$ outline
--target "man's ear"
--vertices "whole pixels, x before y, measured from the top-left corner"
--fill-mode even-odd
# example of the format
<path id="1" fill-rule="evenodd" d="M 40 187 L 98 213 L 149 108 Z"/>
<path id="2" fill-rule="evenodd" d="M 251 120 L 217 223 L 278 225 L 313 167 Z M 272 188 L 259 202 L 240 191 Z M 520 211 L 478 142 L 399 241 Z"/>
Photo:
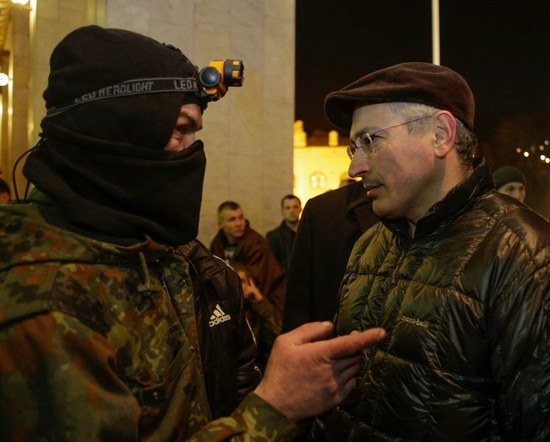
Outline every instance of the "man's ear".
<path id="1" fill-rule="evenodd" d="M 435 127 L 435 131 L 433 145 L 435 155 L 439 158 L 445 158 L 454 147 L 456 139 L 456 120 L 450 112 L 441 110 L 434 114 Z"/>

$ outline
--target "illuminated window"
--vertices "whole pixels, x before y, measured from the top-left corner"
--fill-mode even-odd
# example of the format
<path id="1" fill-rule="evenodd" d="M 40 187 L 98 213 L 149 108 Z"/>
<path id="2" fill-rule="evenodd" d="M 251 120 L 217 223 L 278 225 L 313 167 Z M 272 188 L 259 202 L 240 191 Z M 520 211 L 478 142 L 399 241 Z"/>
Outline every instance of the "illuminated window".
<path id="1" fill-rule="evenodd" d="M 319 171 L 315 171 L 310 177 L 310 187 L 315 188 L 325 188 L 327 184 L 327 180 L 325 174 Z"/>

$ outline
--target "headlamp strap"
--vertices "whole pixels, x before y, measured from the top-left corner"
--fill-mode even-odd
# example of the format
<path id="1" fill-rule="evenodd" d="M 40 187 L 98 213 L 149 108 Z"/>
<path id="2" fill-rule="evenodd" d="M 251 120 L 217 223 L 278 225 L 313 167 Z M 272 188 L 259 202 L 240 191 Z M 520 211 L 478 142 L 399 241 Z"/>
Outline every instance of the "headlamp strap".
<path id="1" fill-rule="evenodd" d="M 198 92 L 203 90 L 198 85 L 196 78 L 192 77 L 176 77 L 172 78 L 148 78 L 128 80 L 118 84 L 105 87 L 92 92 L 87 93 L 65 104 L 47 109 L 46 117 L 50 117 L 66 111 L 74 107 L 88 102 L 111 98 L 154 93 L 171 92 Z"/>

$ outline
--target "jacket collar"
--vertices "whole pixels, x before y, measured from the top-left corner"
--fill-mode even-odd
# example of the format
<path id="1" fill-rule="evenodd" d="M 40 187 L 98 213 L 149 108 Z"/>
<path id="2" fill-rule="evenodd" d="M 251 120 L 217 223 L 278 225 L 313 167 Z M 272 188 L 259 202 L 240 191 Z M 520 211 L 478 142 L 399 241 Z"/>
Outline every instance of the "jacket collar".
<path id="1" fill-rule="evenodd" d="M 295 231 L 289 227 L 284 219 L 283 219 L 279 226 L 279 228 L 285 231 L 289 232 L 293 234 L 296 234 L 296 231 Z"/>
<path id="2" fill-rule="evenodd" d="M 176 256 L 183 256 L 191 265 L 196 275 L 200 276 L 201 280 L 208 280 L 225 270 L 227 266 L 222 259 L 212 254 L 206 247 L 206 246 L 196 239 L 185 245 L 179 246 L 176 250 Z"/>
<path id="3" fill-rule="evenodd" d="M 419 239 L 427 236 L 437 228 L 448 223 L 465 211 L 481 196 L 494 188 L 491 176 L 490 170 L 484 158 L 474 160 L 474 169 L 472 173 L 447 193 L 443 199 L 432 206 L 425 216 L 418 221 L 415 233 L 415 239 Z M 408 223 L 403 219 L 397 220 L 384 220 L 383 223 L 399 237 L 403 244 L 409 244 L 412 240 Z"/>

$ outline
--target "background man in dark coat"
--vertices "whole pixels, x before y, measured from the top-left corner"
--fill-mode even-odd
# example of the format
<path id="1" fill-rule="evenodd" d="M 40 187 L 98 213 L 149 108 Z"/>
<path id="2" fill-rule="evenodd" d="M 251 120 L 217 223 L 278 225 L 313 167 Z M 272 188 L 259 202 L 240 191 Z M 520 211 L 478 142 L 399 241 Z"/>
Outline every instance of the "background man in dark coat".
<path id="1" fill-rule="evenodd" d="M 525 175 L 521 171 L 514 167 L 510 166 L 503 166 L 495 171 L 492 175 L 493 181 L 498 192 L 508 195 L 523 203 L 525 203 L 527 182 Z"/>
<path id="2" fill-rule="evenodd" d="M 313 320 L 332 320 L 338 305 L 338 291 L 352 247 L 361 234 L 378 221 L 372 210 L 361 182 L 357 182 L 312 198 L 306 203 L 299 226 L 290 263 L 287 281 L 287 292 L 284 313 L 283 330 L 290 330 L 306 322 Z"/>
<path id="3" fill-rule="evenodd" d="M 283 268 L 288 272 L 288 268 L 297 230 L 299 225 L 300 215 L 302 211 L 301 201 L 297 196 L 290 194 L 284 197 L 281 201 L 281 209 L 283 216 L 283 220 L 279 226 L 275 229 L 267 232 L 266 237 L 272 252 Z"/>

